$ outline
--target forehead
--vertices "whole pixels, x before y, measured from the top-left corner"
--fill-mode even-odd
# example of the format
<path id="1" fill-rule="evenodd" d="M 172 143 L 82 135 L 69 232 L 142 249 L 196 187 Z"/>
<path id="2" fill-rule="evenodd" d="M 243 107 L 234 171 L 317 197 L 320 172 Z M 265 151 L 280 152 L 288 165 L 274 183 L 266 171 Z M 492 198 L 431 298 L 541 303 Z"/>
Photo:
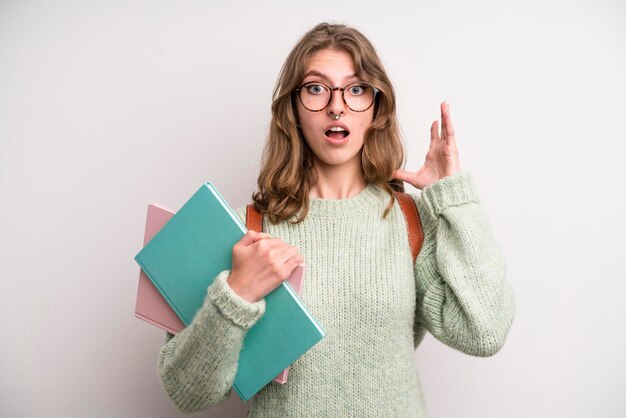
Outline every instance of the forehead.
<path id="1" fill-rule="evenodd" d="M 344 51 L 332 49 L 323 49 L 315 52 L 309 57 L 305 71 L 305 80 L 321 78 L 326 80 L 332 83 L 337 84 L 347 80 L 356 78 L 354 62 L 351 55 Z"/>

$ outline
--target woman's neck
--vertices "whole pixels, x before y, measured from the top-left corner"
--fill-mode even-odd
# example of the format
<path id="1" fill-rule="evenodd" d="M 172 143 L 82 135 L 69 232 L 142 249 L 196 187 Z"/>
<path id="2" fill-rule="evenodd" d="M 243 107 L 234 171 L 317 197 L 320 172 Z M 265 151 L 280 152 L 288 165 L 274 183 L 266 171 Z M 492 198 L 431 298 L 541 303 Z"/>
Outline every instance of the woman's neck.
<path id="1" fill-rule="evenodd" d="M 356 164 L 347 164 L 339 166 L 334 166 L 326 165 L 316 160 L 313 168 L 317 174 L 317 182 L 310 190 L 309 197 L 325 199 L 344 199 L 355 195 L 362 191 L 367 185 L 363 175 L 359 159 Z"/>

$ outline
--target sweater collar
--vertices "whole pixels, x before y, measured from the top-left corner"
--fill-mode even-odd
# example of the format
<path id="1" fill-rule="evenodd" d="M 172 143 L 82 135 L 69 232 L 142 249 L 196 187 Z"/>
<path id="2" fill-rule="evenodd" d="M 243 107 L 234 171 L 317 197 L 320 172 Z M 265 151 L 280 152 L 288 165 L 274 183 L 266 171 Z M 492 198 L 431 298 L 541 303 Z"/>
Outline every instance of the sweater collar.
<path id="1" fill-rule="evenodd" d="M 308 216 L 319 217 L 332 217 L 349 215 L 369 207 L 376 206 L 380 203 L 381 197 L 385 192 L 373 183 L 368 183 L 367 186 L 358 193 L 350 197 L 342 199 L 334 199 L 310 198 Z"/>

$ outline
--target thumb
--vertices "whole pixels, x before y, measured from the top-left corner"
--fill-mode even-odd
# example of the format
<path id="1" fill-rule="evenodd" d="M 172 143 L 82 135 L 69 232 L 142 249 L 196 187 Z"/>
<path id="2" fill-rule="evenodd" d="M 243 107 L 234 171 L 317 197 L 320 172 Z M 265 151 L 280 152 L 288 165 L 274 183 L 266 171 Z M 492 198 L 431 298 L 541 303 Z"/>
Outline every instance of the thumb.
<path id="1" fill-rule="evenodd" d="M 397 169 L 393 174 L 392 178 L 396 178 L 409 183 L 411 182 L 412 174 L 408 172 L 401 169 Z"/>
<path id="2" fill-rule="evenodd" d="M 269 238 L 270 238 L 270 235 L 266 233 L 259 232 L 252 230 L 248 230 L 245 235 L 244 235 L 240 241 L 240 243 L 244 246 L 248 246 L 262 239 Z"/>
<path id="3" fill-rule="evenodd" d="M 250 232 L 254 233 L 253 234 L 252 239 L 253 237 L 253 242 L 256 242 L 263 239 L 270 238 L 272 237 L 269 234 L 261 232 L 256 232 L 258 231 L 251 230 Z"/>
<path id="4" fill-rule="evenodd" d="M 244 236 L 242 237 L 238 243 L 239 244 L 243 246 L 248 246 L 252 244 L 256 241 L 255 238 L 259 233 L 255 231 L 251 230 L 248 230 Z"/>

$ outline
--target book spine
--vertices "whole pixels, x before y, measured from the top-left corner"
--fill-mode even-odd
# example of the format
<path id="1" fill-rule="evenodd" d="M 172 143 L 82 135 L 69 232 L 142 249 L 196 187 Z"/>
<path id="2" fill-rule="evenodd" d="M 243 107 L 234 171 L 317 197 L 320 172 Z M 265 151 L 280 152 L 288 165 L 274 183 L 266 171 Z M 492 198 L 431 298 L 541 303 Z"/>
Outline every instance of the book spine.
<path id="1" fill-rule="evenodd" d="M 233 220 L 238 226 L 244 235 L 247 231 L 247 228 L 245 227 L 231 207 L 227 204 L 225 200 L 218 190 L 209 182 L 205 183 L 205 185 L 210 192 L 211 192 Z"/>
<path id="2" fill-rule="evenodd" d="M 291 296 L 294 300 L 301 308 L 303 311 L 315 326 L 322 336 L 323 338 L 326 334 L 314 316 L 310 312 L 307 307 L 303 304 L 301 300 L 297 294 L 293 289 L 287 282 L 283 282 L 282 285 Z"/>

